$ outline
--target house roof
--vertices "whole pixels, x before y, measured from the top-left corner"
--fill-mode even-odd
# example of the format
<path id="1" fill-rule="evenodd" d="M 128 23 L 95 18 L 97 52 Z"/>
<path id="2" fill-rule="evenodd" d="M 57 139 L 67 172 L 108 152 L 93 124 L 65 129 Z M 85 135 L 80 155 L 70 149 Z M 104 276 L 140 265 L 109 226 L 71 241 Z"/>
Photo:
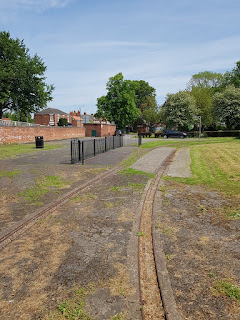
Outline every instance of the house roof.
<path id="1" fill-rule="evenodd" d="M 35 114 L 57 114 L 64 115 L 68 115 L 68 114 L 58 109 L 52 108 L 49 108 L 45 109 Z"/>
<path id="2" fill-rule="evenodd" d="M 73 116 L 73 119 L 78 121 L 83 120 L 80 116 Z"/>

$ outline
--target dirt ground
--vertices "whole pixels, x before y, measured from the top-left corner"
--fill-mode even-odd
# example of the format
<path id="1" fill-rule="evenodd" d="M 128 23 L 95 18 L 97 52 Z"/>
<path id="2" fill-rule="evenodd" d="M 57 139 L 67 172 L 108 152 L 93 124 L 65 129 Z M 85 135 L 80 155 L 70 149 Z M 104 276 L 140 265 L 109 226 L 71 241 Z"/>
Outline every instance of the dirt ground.
<path id="1" fill-rule="evenodd" d="M 124 175 L 118 172 L 85 190 L 41 220 L 1 251 L 0 264 L 0 319 L 44 319 L 75 319 L 77 314 L 80 319 L 119 320 L 123 319 L 136 320 L 141 319 L 141 306 L 139 301 L 137 235 L 139 229 L 140 215 L 139 208 L 143 192 L 149 176 L 132 174 Z M 218 290 L 217 281 L 227 281 L 239 286 L 240 272 L 239 264 L 240 254 L 239 247 L 240 229 L 239 220 L 226 218 L 227 208 L 240 206 L 239 198 L 231 199 L 215 191 L 196 186 L 189 186 L 170 181 L 163 181 L 158 189 L 154 206 L 154 230 L 159 233 L 166 258 L 168 270 L 178 308 L 184 319 L 227 319 L 240 320 L 240 304 Z M 35 155 L 0 161 L 0 170 L 19 171 L 11 177 L 7 176 L 0 177 L 1 200 L 0 221 L 1 232 L 48 203 L 57 199 L 67 192 L 103 171 L 117 165 L 132 154 L 136 147 L 124 147 L 88 160 L 85 166 L 68 164 L 66 160 L 61 161 L 61 151 L 45 151 L 41 161 Z M 50 188 L 42 178 L 52 176 L 60 178 Z M 43 190 L 49 191 L 35 196 L 26 190 Z"/>
<path id="2" fill-rule="evenodd" d="M 231 207 L 235 208 L 240 205 L 239 198 L 230 198 L 212 190 L 208 190 L 204 187 L 180 184 L 173 181 L 162 181 L 155 200 L 155 222 L 154 229 L 160 236 L 162 246 L 166 257 L 168 270 L 177 305 L 184 319 L 194 320 L 209 319 L 223 319 L 240 320 L 240 302 L 225 295 L 219 288 L 219 282 L 224 281 L 239 286 L 240 272 L 240 248 L 239 244 L 240 234 L 240 219 L 230 219 L 225 215 Z"/>

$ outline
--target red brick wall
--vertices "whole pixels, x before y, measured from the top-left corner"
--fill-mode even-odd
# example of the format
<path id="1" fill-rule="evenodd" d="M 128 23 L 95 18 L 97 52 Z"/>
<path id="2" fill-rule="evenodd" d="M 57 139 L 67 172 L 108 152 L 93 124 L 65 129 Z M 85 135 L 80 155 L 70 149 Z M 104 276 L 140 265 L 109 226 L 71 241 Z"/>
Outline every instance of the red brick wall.
<path id="1" fill-rule="evenodd" d="M 35 142 L 35 136 L 43 136 L 44 141 L 52 140 L 56 140 L 67 139 L 77 137 L 85 137 L 85 128 L 67 127 L 55 127 L 49 126 L 43 127 L 37 126 L 35 127 L 0 127 L 0 144 L 7 143 L 16 143 Z"/>
<path id="2" fill-rule="evenodd" d="M 85 130 L 85 136 L 87 137 L 91 137 L 92 135 L 92 130 L 96 130 L 97 132 L 97 137 L 100 137 L 113 136 L 115 132 L 116 128 L 116 126 L 115 125 L 99 124 L 84 124 Z"/>
<path id="3" fill-rule="evenodd" d="M 113 136 L 115 132 L 116 128 L 116 126 L 115 125 L 111 125 L 103 124 L 101 130 L 101 136 L 104 137 L 109 136 Z"/>

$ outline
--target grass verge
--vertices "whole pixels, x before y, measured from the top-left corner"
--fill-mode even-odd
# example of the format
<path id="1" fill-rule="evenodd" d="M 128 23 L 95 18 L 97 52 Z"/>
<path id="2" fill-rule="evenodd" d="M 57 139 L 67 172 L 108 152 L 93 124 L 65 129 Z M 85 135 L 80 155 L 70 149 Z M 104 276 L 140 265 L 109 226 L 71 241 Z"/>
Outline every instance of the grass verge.
<path id="1" fill-rule="evenodd" d="M 221 139 L 222 143 L 215 143 L 190 146 L 191 158 L 191 165 L 192 177 L 188 178 L 177 178 L 165 177 L 165 179 L 174 180 L 181 183 L 185 183 L 195 185 L 205 185 L 211 188 L 225 193 L 231 195 L 240 195 L 240 144 L 240 140 L 227 138 L 226 140 Z"/>
<path id="2" fill-rule="evenodd" d="M 34 152 L 39 152 L 43 149 L 40 149 L 36 148 L 35 144 L 23 144 L 15 145 L 9 144 L 11 145 L 0 145 L 0 159 L 11 158 L 15 157 L 18 155 L 28 154 Z M 63 145 L 59 144 L 49 145 L 51 144 L 45 144 L 43 150 L 51 150 L 60 148 L 64 147 Z"/>

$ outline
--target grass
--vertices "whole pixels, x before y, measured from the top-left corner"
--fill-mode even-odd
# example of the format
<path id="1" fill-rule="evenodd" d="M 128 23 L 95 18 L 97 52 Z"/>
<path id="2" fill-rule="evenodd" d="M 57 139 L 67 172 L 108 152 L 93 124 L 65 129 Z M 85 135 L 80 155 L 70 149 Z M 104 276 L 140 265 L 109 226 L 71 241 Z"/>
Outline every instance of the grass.
<path id="1" fill-rule="evenodd" d="M 49 145 L 51 144 L 46 144 L 44 145 L 44 149 L 40 149 L 36 148 L 35 144 L 31 143 L 32 144 L 14 144 L 4 145 L 0 145 L 0 159 L 11 158 L 15 157 L 18 155 L 28 154 L 34 152 L 39 152 L 43 150 L 49 150 L 56 149 L 64 147 L 63 145 L 59 144 Z"/>
<path id="2" fill-rule="evenodd" d="M 13 178 L 14 176 L 20 173 L 18 170 L 9 171 L 1 170 L 0 171 L 0 178 L 3 177 Z"/>
<path id="3" fill-rule="evenodd" d="M 152 173 L 148 173 L 143 171 L 137 170 L 130 168 L 125 168 L 127 169 L 122 169 L 124 170 L 120 171 L 120 175 L 121 174 L 125 176 L 138 175 L 144 175 L 148 177 L 148 179 L 150 179 L 154 177 L 154 174 Z"/>
<path id="4" fill-rule="evenodd" d="M 56 311 L 51 312 L 51 314 L 43 318 L 44 319 L 55 319 L 55 320 L 59 319 L 84 320 L 90 320 L 92 319 L 89 315 L 84 309 L 85 305 L 85 299 L 88 293 L 89 293 L 88 289 L 80 288 L 74 294 L 72 298 L 63 302 L 58 304 L 57 309 Z"/>
<path id="5" fill-rule="evenodd" d="M 185 183 L 195 185 L 205 185 L 213 189 L 232 195 L 239 195 L 240 193 L 240 140 L 229 138 L 218 138 L 215 140 L 211 139 L 212 143 L 190 145 L 192 178 L 174 178 L 168 177 L 164 179 L 173 180 L 181 183 Z"/>
<path id="6" fill-rule="evenodd" d="M 23 192 L 18 194 L 21 196 L 24 196 L 26 200 L 27 201 L 32 204 L 41 204 L 39 201 L 41 197 L 50 191 L 54 188 L 59 189 L 64 188 L 67 183 L 63 181 L 60 177 L 56 176 L 45 176 L 40 179 L 36 179 L 34 187 L 28 188 Z"/>
<path id="7" fill-rule="evenodd" d="M 240 301 L 240 287 L 236 286 L 229 282 L 221 280 L 219 280 L 215 282 L 214 292 L 217 294 L 220 294 L 228 297 L 232 299 L 232 300 L 236 300 Z"/>
<path id="8" fill-rule="evenodd" d="M 191 147 L 191 146 L 204 145 L 212 144 L 225 143 L 236 142 L 240 144 L 240 139 L 237 139 L 232 137 L 228 137 L 220 138 L 222 137 L 218 138 L 211 138 L 191 139 L 178 139 L 170 140 L 166 139 L 156 140 L 146 143 L 143 144 L 139 147 L 144 149 L 155 148 L 162 146 L 166 146 L 178 148 Z"/>

